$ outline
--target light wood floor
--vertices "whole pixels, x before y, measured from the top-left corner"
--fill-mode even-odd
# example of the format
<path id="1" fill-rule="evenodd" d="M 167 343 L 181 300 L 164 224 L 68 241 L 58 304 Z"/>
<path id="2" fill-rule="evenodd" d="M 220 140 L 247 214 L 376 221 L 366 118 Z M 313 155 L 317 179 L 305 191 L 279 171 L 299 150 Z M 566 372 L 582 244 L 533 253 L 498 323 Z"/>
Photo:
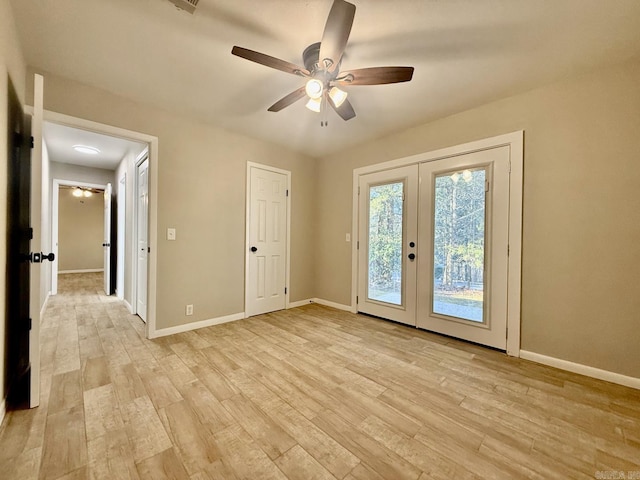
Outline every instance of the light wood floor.
<path id="1" fill-rule="evenodd" d="M 38 409 L 8 413 L 0 437 L 0 477 L 10 479 L 285 479 L 310 479 L 551 478 L 596 478 L 600 471 L 640 471 L 640 392 L 515 359 L 496 352 L 396 324 L 313 305 L 150 341 L 144 339 L 143 324 L 117 301 L 102 294 L 99 274 L 61 276 L 59 296 L 52 298 L 42 325 L 42 403 Z"/>

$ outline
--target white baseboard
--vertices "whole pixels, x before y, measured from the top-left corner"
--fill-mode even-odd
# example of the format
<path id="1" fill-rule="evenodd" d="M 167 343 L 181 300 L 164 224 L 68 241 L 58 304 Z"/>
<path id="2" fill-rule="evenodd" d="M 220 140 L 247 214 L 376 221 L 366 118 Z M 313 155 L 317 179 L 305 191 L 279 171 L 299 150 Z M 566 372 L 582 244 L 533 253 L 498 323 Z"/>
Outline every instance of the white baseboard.
<path id="1" fill-rule="evenodd" d="M 338 309 L 340 310 L 351 311 L 351 306 L 341 304 L 326 300 L 318 298 L 313 298 L 311 302 Z"/>
<path id="2" fill-rule="evenodd" d="M 230 322 L 246 318 L 244 312 L 229 315 L 180 325 L 157 330 L 154 332 L 150 332 L 149 337 L 152 338 L 156 338 L 175 334 L 198 329 Z"/>
<path id="3" fill-rule="evenodd" d="M 521 350 L 519 357 L 527 360 L 579 374 L 621 385 L 637 389 L 640 389 L 640 378 L 632 377 L 605 370 L 552 357 L 547 356 L 533 352 Z"/>
<path id="4" fill-rule="evenodd" d="M 93 273 L 104 272 L 104 269 L 77 269 L 75 270 L 62 270 L 58 271 L 58 274 L 65 274 L 84 273 Z"/>
<path id="5" fill-rule="evenodd" d="M 307 305 L 313 302 L 313 300 L 311 299 L 307 299 L 303 300 L 294 302 L 290 302 L 288 308 L 296 308 L 302 306 Z"/>
<path id="6" fill-rule="evenodd" d="M 5 417 L 6 411 L 6 399 L 4 399 L 0 404 L 0 431 L 2 430 L 3 422 Z"/>
<path id="7" fill-rule="evenodd" d="M 130 314 L 133 314 L 133 308 L 129 302 L 125 299 L 122 300 L 122 301 L 127 308 Z"/>

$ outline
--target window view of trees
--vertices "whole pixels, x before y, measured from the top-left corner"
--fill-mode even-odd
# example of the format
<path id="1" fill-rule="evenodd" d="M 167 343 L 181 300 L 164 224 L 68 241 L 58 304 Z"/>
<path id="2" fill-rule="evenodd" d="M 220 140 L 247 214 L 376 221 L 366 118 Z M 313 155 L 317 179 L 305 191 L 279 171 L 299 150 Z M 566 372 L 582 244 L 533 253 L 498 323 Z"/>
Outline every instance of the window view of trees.
<path id="1" fill-rule="evenodd" d="M 370 187 L 369 198 L 368 295 L 370 299 L 401 305 L 402 301 L 401 293 L 402 263 L 403 215 L 403 182 L 389 184 Z"/>
<path id="2" fill-rule="evenodd" d="M 433 312 L 479 322 L 483 322 L 484 259 L 485 239 L 485 185 L 486 173 L 484 169 L 461 171 L 436 177 L 435 184 L 434 255 L 433 263 L 434 279 Z"/>

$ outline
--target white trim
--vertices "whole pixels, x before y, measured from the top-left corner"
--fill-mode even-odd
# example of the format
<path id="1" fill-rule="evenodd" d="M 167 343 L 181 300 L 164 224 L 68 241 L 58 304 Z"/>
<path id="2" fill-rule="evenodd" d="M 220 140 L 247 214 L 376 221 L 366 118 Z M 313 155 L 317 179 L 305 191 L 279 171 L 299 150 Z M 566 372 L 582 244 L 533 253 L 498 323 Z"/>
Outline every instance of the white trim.
<path id="1" fill-rule="evenodd" d="M 287 189 L 289 193 L 286 199 L 286 205 L 287 209 L 286 218 L 286 251 L 285 260 L 286 264 L 285 269 L 285 309 L 290 308 L 290 273 L 291 264 L 290 260 L 291 244 L 291 200 L 292 196 L 291 181 L 291 171 L 249 161 L 247 161 L 246 172 L 245 212 L 245 297 L 244 301 L 245 313 L 247 313 L 249 272 L 250 230 L 250 221 L 251 169 L 253 167 L 272 172 L 285 175 L 287 179 Z"/>
<path id="2" fill-rule="evenodd" d="M 0 404 L 0 432 L 2 432 L 4 426 L 3 423 L 5 417 L 6 411 L 6 399 L 3 399 L 1 403 Z"/>
<path id="3" fill-rule="evenodd" d="M 322 305 L 341 310 L 353 312 L 352 307 L 353 306 L 341 304 L 323 299 L 317 298 L 313 298 L 311 301 L 320 305 Z"/>
<path id="4" fill-rule="evenodd" d="M 584 375 L 593 378 L 606 381 L 636 389 L 640 389 L 640 378 L 633 377 L 609 371 L 548 356 L 524 350 L 520 350 L 520 358 L 574 373 Z"/>
<path id="5" fill-rule="evenodd" d="M 59 124 L 82 129 L 148 144 L 149 166 L 149 243 L 151 247 L 148 268 L 147 313 L 146 338 L 155 338 L 157 288 L 157 270 L 158 234 L 157 230 L 158 218 L 158 184 L 159 172 L 158 147 L 159 143 L 158 137 L 138 132 L 58 113 L 44 110 L 44 120 Z"/>
<path id="6" fill-rule="evenodd" d="M 133 309 L 130 303 L 125 299 L 122 300 L 122 301 L 127 308 L 130 314 L 133 314 Z"/>
<path id="7" fill-rule="evenodd" d="M 117 259 L 116 264 L 116 297 L 120 300 L 124 300 L 125 271 L 126 249 L 126 170 L 117 181 L 116 192 L 116 247 L 117 251 L 116 255 Z"/>
<path id="8" fill-rule="evenodd" d="M 311 303 L 314 301 L 311 299 L 307 299 L 303 300 L 294 302 L 290 302 L 287 307 L 287 309 L 295 308 L 310 304 Z"/>
<path id="9" fill-rule="evenodd" d="M 161 329 L 155 330 L 153 338 L 157 338 L 198 329 L 230 322 L 240 320 L 245 318 L 244 312 L 224 316 L 205 320 L 189 323 Z"/>
<path id="10" fill-rule="evenodd" d="M 507 319 L 508 336 L 507 341 L 507 355 L 520 356 L 521 291 L 522 231 L 523 147 L 524 130 L 514 132 L 428 152 L 354 169 L 352 184 L 352 264 L 351 303 L 350 312 L 357 313 L 356 299 L 358 282 L 358 188 L 360 175 L 401 167 L 413 164 L 428 162 L 494 148 L 507 145 L 510 149 L 510 163 L 511 167 L 509 199 L 510 203 L 509 220 L 509 245 L 510 249 L 508 270 Z"/>
<path id="11" fill-rule="evenodd" d="M 57 272 L 60 274 L 68 274 L 87 273 L 95 273 L 104 272 L 104 269 L 76 269 L 74 270 L 62 270 Z"/>
<path id="12" fill-rule="evenodd" d="M 42 305 L 40 312 L 40 321 L 42 324 L 42 319 L 43 321 L 45 311 L 48 305 L 49 300 L 51 295 L 51 292 L 47 292 L 46 296 Z"/>

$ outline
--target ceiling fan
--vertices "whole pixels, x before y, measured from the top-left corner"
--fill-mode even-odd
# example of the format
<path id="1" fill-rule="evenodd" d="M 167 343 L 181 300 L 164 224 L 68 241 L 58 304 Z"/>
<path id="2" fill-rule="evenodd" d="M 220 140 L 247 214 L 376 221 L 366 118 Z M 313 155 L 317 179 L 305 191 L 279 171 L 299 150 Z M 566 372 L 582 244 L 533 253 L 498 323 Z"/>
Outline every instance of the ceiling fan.
<path id="1" fill-rule="evenodd" d="M 316 112 L 321 112 L 327 103 L 333 108 L 342 119 L 346 121 L 356 116 L 354 109 L 347 99 L 347 93 L 339 88 L 340 86 L 375 85 L 405 82 L 412 80 L 414 68 L 403 66 L 372 67 L 345 71 L 340 71 L 341 60 L 352 28 L 356 6 L 344 0 L 334 0 L 326 22 L 321 42 L 309 45 L 303 52 L 304 68 L 283 60 L 258 52 L 237 46 L 233 47 L 232 54 L 281 71 L 306 78 L 306 84 L 273 104 L 267 111 L 278 112 L 306 96 L 308 97 L 307 108 Z M 326 126 L 328 121 L 322 120 L 321 125 Z"/>

